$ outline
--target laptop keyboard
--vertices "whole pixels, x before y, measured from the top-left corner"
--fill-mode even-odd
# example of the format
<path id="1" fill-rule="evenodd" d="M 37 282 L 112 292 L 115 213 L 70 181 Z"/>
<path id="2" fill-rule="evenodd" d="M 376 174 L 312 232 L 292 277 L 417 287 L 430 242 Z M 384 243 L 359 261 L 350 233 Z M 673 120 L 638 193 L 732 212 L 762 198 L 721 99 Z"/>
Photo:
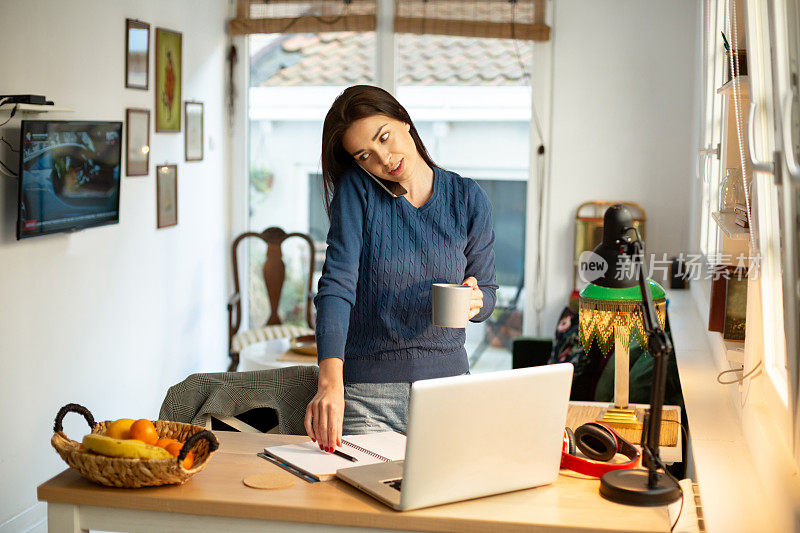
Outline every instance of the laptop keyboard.
<path id="1" fill-rule="evenodd" d="M 398 479 L 384 481 L 382 482 L 393 488 L 399 491 L 401 490 L 402 478 Z"/>

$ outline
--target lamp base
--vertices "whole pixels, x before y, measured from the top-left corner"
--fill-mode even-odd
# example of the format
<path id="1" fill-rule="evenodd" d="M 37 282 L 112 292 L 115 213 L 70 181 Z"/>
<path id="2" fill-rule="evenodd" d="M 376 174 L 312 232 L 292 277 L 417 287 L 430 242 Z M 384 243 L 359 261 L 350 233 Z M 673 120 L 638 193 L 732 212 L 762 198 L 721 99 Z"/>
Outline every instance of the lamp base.
<path id="1" fill-rule="evenodd" d="M 665 505 L 679 499 L 682 495 L 682 490 L 676 483 L 663 472 L 656 472 L 656 487 L 649 487 L 649 471 L 642 469 L 622 469 L 608 472 L 601 477 L 600 495 L 611 501 L 624 504 L 640 506 L 652 506 Z"/>
<path id="2" fill-rule="evenodd" d="M 598 422 L 602 422 L 616 428 L 623 428 L 640 429 L 642 426 L 642 422 L 638 420 L 636 413 L 633 409 L 627 408 L 618 408 L 614 407 L 606 410 L 597 420 Z"/>

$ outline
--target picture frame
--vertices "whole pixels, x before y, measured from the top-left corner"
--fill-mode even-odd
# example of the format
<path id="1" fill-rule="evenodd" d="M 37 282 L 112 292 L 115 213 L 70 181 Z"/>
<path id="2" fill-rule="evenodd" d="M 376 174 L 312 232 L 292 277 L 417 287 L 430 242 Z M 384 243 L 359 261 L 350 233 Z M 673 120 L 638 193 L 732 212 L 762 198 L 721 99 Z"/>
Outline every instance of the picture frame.
<path id="1" fill-rule="evenodd" d="M 160 28 L 156 28 L 155 77 L 156 81 L 155 102 L 155 132 L 181 132 L 182 64 L 182 33 Z"/>
<path id="2" fill-rule="evenodd" d="M 724 340 L 730 341 L 743 342 L 745 338 L 747 293 L 747 269 L 743 267 L 735 267 L 731 265 L 719 265 L 711 286 L 711 300 L 709 312 L 709 331 L 715 331 L 721 333 Z"/>
<path id="3" fill-rule="evenodd" d="M 727 275 L 720 273 L 719 276 L 712 280 L 711 287 L 711 291 L 709 315 L 708 331 L 722 332 L 724 328 L 724 320 L 725 302 L 727 283 Z"/>
<path id="4" fill-rule="evenodd" d="M 178 218 L 177 177 L 177 164 L 164 164 L 156 167 L 157 181 L 157 228 L 162 228 L 177 225 Z"/>
<path id="5" fill-rule="evenodd" d="M 125 88 L 144 90 L 149 90 L 149 52 L 150 24 L 134 19 L 126 19 L 125 56 Z"/>
<path id="6" fill-rule="evenodd" d="M 126 176 L 145 176 L 149 174 L 150 130 L 150 109 L 128 108 L 126 111 Z"/>
<path id="7" fill-rule="evenodd" d="M 724 340 L 740 342 L 745 342 L 747 295 L 748 281 L 745 269 L 743 276 L 740 272 L 729 277 L 727 281 L 724 320 L 722 335 Z"/>
<path id="8" fill-rule="evenodd" d="M 204 157 L 204 106 L 202 102 L 192 101 L 186 101 L 184 104 L 185 126 L 185 161 L 202 161 Z"/>

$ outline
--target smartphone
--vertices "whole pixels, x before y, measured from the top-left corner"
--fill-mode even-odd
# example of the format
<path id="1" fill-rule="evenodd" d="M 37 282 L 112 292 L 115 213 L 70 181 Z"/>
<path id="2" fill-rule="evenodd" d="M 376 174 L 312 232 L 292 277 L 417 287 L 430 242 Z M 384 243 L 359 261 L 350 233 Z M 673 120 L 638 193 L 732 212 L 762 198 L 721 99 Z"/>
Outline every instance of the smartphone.
<path id="1" fill-rule="evenodd" d="M 393 197 L 399 197 L 405 195 L 408 191 L 398 183 L 396 182 L 380 178 L 372 174 L 363 167 L 364 166 L 358 165 L 362 170 L 374 180 L 388 193 Z"/>

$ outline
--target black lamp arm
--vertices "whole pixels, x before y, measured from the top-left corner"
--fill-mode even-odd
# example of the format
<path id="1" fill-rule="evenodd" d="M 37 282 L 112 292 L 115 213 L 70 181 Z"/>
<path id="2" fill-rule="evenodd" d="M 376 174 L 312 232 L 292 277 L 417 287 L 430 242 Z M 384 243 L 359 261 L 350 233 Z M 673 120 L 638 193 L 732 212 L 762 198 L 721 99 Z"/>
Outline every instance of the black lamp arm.
<path id="1" fill-rule="evenodd" d="M 639 284 L 642 297 L 642 302 L 643 324 L 646 333 L 656 332 L 662 329 L 657 317 L 655 306 L 647 282 L 648 274 L 644 260 L 644 243 L 635 227 L 626 228 L 625 233 L 620 243 L 626 254 L 634 260 L 635 274 Z M 630 231 L 634 232 L 636 236 L 636 240 L 632 241 L 627 235 Z M 668 345 L 665 350 L 668 352 L 670 348 Z"/>
<path id="2" fill-rule="evenodd" d="M 666 383 L 667 358 L 672 348 L 670 340 L 659 321 L 647 281 L 648 277 L 644 257 L 644 243 L 635 227 L 626 228 L 620 241 L 620 245 L 634 262 L 636 276 L 641 290 L 642 300 L 643 325 L 647 338 L 648 351 L 654 357 L 653 382 L 651 390 L 650 409 L 646 415 L 643 427 L 642 443 L 643 453 L 643 466 L 647 468 L 650 473 L 650 481 L 651 487 L 655 487 L 656 481 L 656 474 L 659 464 L 659 446 L 662 412 Z M 637 239 L 632 241 L 628 235 L 631 230 L 635 233 Z"/>

